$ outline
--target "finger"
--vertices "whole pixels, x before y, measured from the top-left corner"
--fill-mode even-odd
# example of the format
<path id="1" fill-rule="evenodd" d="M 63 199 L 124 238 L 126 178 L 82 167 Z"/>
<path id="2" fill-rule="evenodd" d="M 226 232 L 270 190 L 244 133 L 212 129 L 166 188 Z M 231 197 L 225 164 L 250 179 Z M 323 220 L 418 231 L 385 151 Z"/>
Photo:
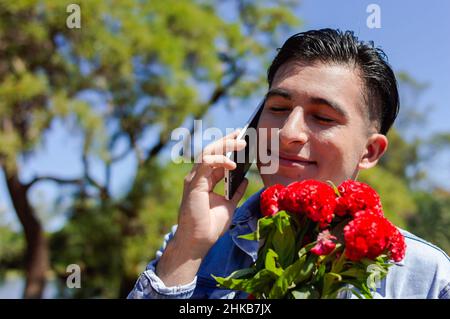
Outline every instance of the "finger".
<path id="1" fill-rule="evenodd" d="M 198 167 L 199 163 L 195 163 L 190 172 L 186 175 L 184 179 L 185 183 L 190 183 L 195 175 L 196 172 Z"/>
<path id="2" fill-rule="evenodd" d="M 198 169 L 199 169 L 200 165 L 203 161 L 203 156 L 206 155 L 224 154 L 227 152 L 236 150 L 238 151 L 244 148 L 246 144 L 245 140 L 241 140 L 237 141 L 235 139 L 239 134 L 241 130 L 238 129 L 225 136 L 205 147 L 205 148 L 197 158 L 196 158 L 194 166 L 185 178 L 185 181 L 191 182 L 196 174 Z"/>
<path id="3" fill-rule="evenodd" d="M 240 129 L 236 129 L 236 130 L 217 140 L 213 142 L 206 146 L 204 150 L 214 149 L 214 145 L 222 145 L 223 142 L 229 140 L 236 140 L 236 139 L 239 135 L 241 131 Z"/>
<path id="4" fill-rule="evenodd" d="M 202 159 L 202 163 L 198 166 L 197 174 L 208 170 L 205 168 L 214 168 L 221 167 L 229 170 L 233 170 L 237 167 L 236 163 L 226 156 L 224 155 L 204 155 Z"/>
<path id="5" fill-rule="evenodd" d="M 218 140 L 233 139 L 234 139 L 240 134 L 241 130 L 242 129 L 237 129 L 233 131 L 222 138 Z"/>
<path id="6" fill-rule="evenodd" d="M 209 145 L 203 150 L 203 154 L 205 155 L 220 154 L 224 154 L 231 151 L 239 151 L 245 148 L 246 144 L 245 140 L 226 139 L 224 140 L 220 140 L 213 143 Z"/>
<path id="7" fill-rule="evenodd" d="M 245 178 L 244 179 L 239 186 L 236 191 L 231 200 L 234 206 L 235 207 L 236 207 L 240 200 L 241 200 L 245 193 L 245 191 L 248 185 L 248 180 L 249 179 Z"/>
<path id="8" fill-rule="evenodd" d="M 226 142 L 226 140 L 230 141 L 234 141 L 239 134 L 241 130 L 238 129 L 206 146 L 200 154 L 196 159 L 193 167 L 192 172 L 196 170 L 201 162 L 202 156 L 206 154 L 210 155 L 211 154 L 224 154 L 229 151 L 233 150 L 233 145 L 237 145 L 237 150 L 239 150 L 246 145 L 245 139 L 244 142 L 232 143 Z M 224 141 L 227 146 L 221 148 L 217 145 L 224 145 Z"/>
<path id="9" fill-rule="evenodd" d="M 224 168 L 217 168 L 215 169 L 214 169 L 211 175 L 211 177 L 212 187 L 214 188 L 217 183 L 223 179 L 225 175 L 225 171 Z"/>
<path id="10" fill-rule="evenodd" d="M 209 186 L 207 190 L 210 191 L 213 189 L 212 180 L 211 176 L 215 169 L 220 168 L 232 170 L 236 168 L 236 163 L 231 160 L 223 155 L 204 155 L 202 161 L 202 162 L 199 166 L 192 180 L 191 185 L 193 187 L 197 186 L 202 183 Z"/>

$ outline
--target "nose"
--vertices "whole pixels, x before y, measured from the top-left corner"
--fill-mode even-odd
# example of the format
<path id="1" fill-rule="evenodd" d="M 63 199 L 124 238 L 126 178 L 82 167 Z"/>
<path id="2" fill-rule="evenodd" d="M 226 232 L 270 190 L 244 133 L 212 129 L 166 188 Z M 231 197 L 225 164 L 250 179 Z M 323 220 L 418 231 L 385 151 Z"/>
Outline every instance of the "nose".
<path id="1" fill-rule="evenodd" d="M 305 144 L 308 140 L 307 128 L 305 121 L 303 108 L 297 105 L 290 113 L 284 124 L 279 132 L 280 144 L 286 146 L 294 143 Z"/>

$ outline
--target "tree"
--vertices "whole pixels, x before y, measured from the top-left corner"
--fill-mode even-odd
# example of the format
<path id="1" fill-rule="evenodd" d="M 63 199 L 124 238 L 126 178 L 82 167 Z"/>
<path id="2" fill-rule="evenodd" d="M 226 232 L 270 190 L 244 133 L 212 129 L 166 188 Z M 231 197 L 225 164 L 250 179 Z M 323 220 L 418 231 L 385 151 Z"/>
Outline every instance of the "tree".
<path id="1" fill-rule="evenodd" d="M 414 231 L 415 234 L 437 245 L 449 254 L 450 252 L 450 235 L 448 231 L 450 227 L 450 194 L 447 190 L 441 189 L 437 189 L 432 192 L 418 192 L 414 194 L 417 206 L 418 206 L 418 213 L 412 216 L 408 221 L 410 229 Z"/>
<path id="2" fill-rule="evenodd" d="M 69 29 L 66 25 L 68 1 L 0 1 L 0 152 L 0 164 L 5 175 L 9 193 L 16 213 L 22 225 L 26 241 L 26 283 L 24 297 L 37 298 L 41 296 L 49 267 L 48 239 L 28 197 L 29 190 L 40 181 L 52 181 L 60 185 L 72 185 L 77 190 L 71 218 L 83 224 L 87 214 L 100 224 L 111 222 L 113 226 L 108 238 L 117 234 L 122 244 L 137 233 L 133 226 L 145 201 L 137 196 L 143 182 L 140 176 L 147 176 L 154 167 L 156 158 L 170 142 L 170 131 L 189 120 L 201 118 L 222 99 L 233 97 L 247 98 L 261 84 L 268 53 L 273 54 L 279 32 L 299 22 L 290 9 L 296 5 L 296 1 L 231 1 L 226 3 L 198 1 L 81 1 L 81 29 Z M 28 181 L 21 180 L 19 160 L 32 160 L 34 149 L 44 141 L 43 137 L 55 119 L 61 119 L 78 128 L 83 137 L 83 147 L 80 153 L 83 171 L 79 177 L 69 179 L 59 176 L 38 176 Z M 110 195 L 111 167 L 131 153 L 138 159 L 137 178 L 132 182 L 129 194 L 119 201 Z M 100 181 L 93 178 L 90 169 L 92 158 L 101 160 L 104 165 L 104 179 Z M 155 144 L 143 146 L 146 134 L 152 129 L 157 129 L 157 138 Z M 132 281 L 128 276 L 121 279 L 122 291 L 127 291 Z M 89 99 L 94 94 L 101 103 L 91 103 Z M 118 148 L 122 142 L 128 146 L 123 151 Z"/>

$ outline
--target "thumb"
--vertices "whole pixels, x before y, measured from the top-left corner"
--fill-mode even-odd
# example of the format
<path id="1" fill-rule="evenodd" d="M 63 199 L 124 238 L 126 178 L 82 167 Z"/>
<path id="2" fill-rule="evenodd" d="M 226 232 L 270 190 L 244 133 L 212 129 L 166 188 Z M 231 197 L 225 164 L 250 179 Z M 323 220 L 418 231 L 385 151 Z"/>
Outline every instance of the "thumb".
<path id="1" fill-rule="evenodd" d="M 240 200 L 241 200 L 245 193 L 245 191 L 248 185 L 248 180 L 249 179 L 245 178 L 244 179 L 237 189 L 231 200 L 232 204 L 233 202 L 234 207 L 236 207 Z"/>

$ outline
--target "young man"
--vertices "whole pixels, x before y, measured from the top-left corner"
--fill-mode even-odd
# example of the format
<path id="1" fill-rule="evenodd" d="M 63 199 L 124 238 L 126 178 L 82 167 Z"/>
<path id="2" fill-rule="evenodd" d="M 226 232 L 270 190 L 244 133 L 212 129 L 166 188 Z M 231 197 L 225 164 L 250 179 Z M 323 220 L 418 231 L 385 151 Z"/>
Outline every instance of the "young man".
<path id="1" fill-rule="evenodd" d="M 332 180 L 336 185 L 350 178 L 355 180 L 360 170 L 374 167 L 387 148 L 388 142 L 386 135 L 398 114 L 399 102 L 396 80 L 393 71 L 386 62 L 382 51 L 360 41 L 351 33 L 324 29 L 296 34 L 287 40 L 278 53 L 268 71 L 269 88 L 259 122 L 258 128 L 279 128 L 279 166 L 275 174 L 261 174 L 265 187 L 278 183 L 286 185 L 294 181 L 307 179 Z M 201 155 L 201 160 L 185 178 L 184 191 L 179 213 L 178 225 L 165 239 L 163 247 L 138 280 L 128 298 L 246 298 L 245 293 L 219 289 L 211 275 L 226 276 L 238 269 L 248 267 L 257 257 L 258 243 L 240 239 L 240 235 L 254 231 L 259 214 L 259 191 L 236 210 L 236 206 L 243 195 L 248 181 L 243 182 L 234 197 L 228 202 L 223 196 L 211 192 L 224 175 L 224 168 L 233 169 L 237 165 L 225 157 L 226 152 L 243 149 L 245 142 L 236 140 L 237 131 L 205 147 Z M 393 266 L 377 291 L 377 297 L 392 298 L 450 298 L 450 259 L 442 250 L 404 231 L 407 247 L 405 260 Z"/>

